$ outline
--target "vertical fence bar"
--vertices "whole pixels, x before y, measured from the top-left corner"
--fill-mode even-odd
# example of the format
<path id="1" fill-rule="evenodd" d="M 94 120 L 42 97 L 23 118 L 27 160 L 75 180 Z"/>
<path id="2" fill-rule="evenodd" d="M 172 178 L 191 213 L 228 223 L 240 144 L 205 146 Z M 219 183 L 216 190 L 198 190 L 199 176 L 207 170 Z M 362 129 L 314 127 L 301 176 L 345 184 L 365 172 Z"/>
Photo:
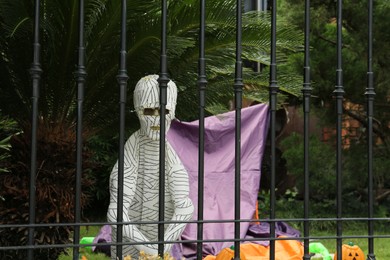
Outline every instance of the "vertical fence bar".
<path id="1" fill-rule="evenodd" d="M 164 217 L 165 195 L 165 136 L 166 126 L 165 126 L 167 97 L 167 85 L 169 81 L 167 70 L 167 57 L 166 53 L 167 43 L 167 0 L 162 0 L 161 25 L 161 45 L 160 68 L 160 72 L 158 80 L 159 84 L 160 92 L 160 122 L 159 161 L 159 215 L 158 234 L 158 238 L 159 242 L 164 242 Z M 158 246 L 158 252 L 159 256 L 164 256 L 164 244 L 160 243 Z"/>
<path id="2" fill-rule="evenodd" d="M 304 118 L 304 237 L 306 238 L 304 241 L 304 253 L 303 260 L 310 260 L 311 256 L 309 252 L 309 234 L 310 236 L 309 228 L 310 224 L 308 220 L 309 216 L 310 191 L 309 188 L 310 187 L 309 182 L 309 132 L 310 104 L 311 89 L 310 74 L 310 0 L 305 0 L 305 27 L 304 31 L 305 35 L 304 40 L 304 80 L 303 87 L 302 91 L 304 100 L 303 106 Z"/>
<path id="3" fill-rule="evenodd" d="M 337 248 L 337 259 L 341 259 L 342 253 L 342 224 L 341 220 L 342 214 L 342 127 L 343 105 L 343 98 L 344 94 L 343 83 L 342 58 L 342 12 L 343 4 L 342 0 L 338 0 L 337 3 L 337 59 L 336 80 L 336 84 L 335 89 L 333 93 L 336 99 L 337 120 L 336 127 L 337 136 L 336 139 L 336 171 L 337 193 Z"/>
<path id="4" fill-rule="evenodd" d="M 373 52 L 373 0 L 368 0 L 368 50 L 367 65 L 368 69 L 367 76 L 367 86 L 365 94 L 366 98 L 367 105 L 366 109 L 367 117 L 367 148 L 368 168 L 367 166 L 368 174 L 368 219 L 368 249 L 369 251 L 367 256 L 369 260 L 375 260 L 374 247 L 374 222 L 372 219 L 374 216 L 374 205 L 373 182 L 373 144 L 374 146 L 373 137 L 373 106 L 375 94 L 374 87 L 374 75 L 372 66 Z"/>
<path id="5" fill-rule="evenodd" d="M 235 194 L 235 205 L 234 216 L 235 220 L 234 231 L 235 240 L 234 245 L 234 260 L 240 260 L 240 222 L 237 220 L 240 220 L 240 209 L 241 167 L 241 119 L 242 97 L 243 82 L 242 79 L 242 62 L 241 58 L 242 50 L 242 5 L 241 0 L 236 0 L 236 51 L 235 74 L 234 90 L 235 98 Z"/>
<path id="6" fill-rule="evenodd" d="M 128 77 L 127 73 L 126 64 L 126 38 L 127 6 L 127 0 L 121 0 L 121 33 L 120 40 L 119 65 L 117 80 L 119 87 L 120 94 L 119 101 L 120 116 L 119 131 L 119 147 L 118 170 L 118 197 L 117 220 L 118 224 L 117 225 L 117 243 L 116 247 L 118 259 L 122 259 L 123 250 L 123 246 L 119 244 L 123 241 L 123 197 L 124 169 L 124 155 L 125 133 L 125 114 L 126 106 L 127 84 Z"/>
<path id="7" fill-rule="evenodd" d="M 35 222 L 36 198 L 36 169 L 37 147 L 37 138 L 38 116 L 38 110 L 39 92 L 41 75 L 42 71 L 40 63 L 40 36 L 39 32 L 40 26 L 40 0 L 35 0 L 34 19 L 34 27 L 33 32 L 34 36 L 33 47 L 33 61 L 30 69 L 30 73 L 32 81 L 32 96 L 31 100 L 32 104 L 31 131 L 31 158 L 29 186 L 29 217 L 28 240 L 28 246 L 30 246 L 27 252 L 27 259 L 31 260 L 34 259 L 34 252 L 32 247 L 34 244 L 34 236 L 35 230 L 34 226 Z"/>
<path id="8" fill-rule="evenodd" d="M 75 224 L 76 224 L 80 223 L 81 215 L 81 188 L 82 166 L 82 159 L 83 141 L 82 137 L 83 125 L 82 126 L 83 118 L 83 112 L 84 90 L 84 85 L 86 77 L 85 62 L 85 55 L 84 32 L 84 0 L 79 0 L 79 36 L 78 57 L 78 61 L 77 68 L 74 74 L 78 90 L 77 95 L 77 115 L 76 138 L 76 178 L 75 197 L 74 220 Z M 75 225 L 74 228 L 73 243 L 79 244 L 80 238 L 80 225 Z M 79 260 L 79 247 L 73 247 L 73 260 Z"/>
<path id="9" fill-rule="evenodd" d="M 276 53 L 276 32 L 277 0 L 273 0 L 271 7 L 271 52 L 270 75 L 270 85 L 269 89 L 270 95 L 269 102 L 270 100 L 270 125 L 271 159 L 271 165 L 270 188 L 270 221 L 271 219 L 270 228 L 270 260 L 275 260 L 275 242 L 274 238 L 276 237 L 275 232 L 275 222 L 273 221 L 275 218 L 275 187 L 276 165 L 276 117 L 277 97 L 278 89 L 277 80 Z"/>
<path id="10" fill-rule="evenodd" d="M 200 260 L 202 259 L 203 243 L 203 223 L 200 221 L 203 221 L 204 205 L 204 138 L 205 106 L 205 92 L 207 84 L 206 72 L 205 55 L 205 15 L 206 9 L 205 4 L 205 0 L 200 0 L 200 20 L 199 43 L 199 50 L 198 73 L 198 81 L 197 81 L 199 93 L 199 134 L 198 167 L 198 209 L 197 216 L 198 214 L 197 235 L 197 259 Z"/>

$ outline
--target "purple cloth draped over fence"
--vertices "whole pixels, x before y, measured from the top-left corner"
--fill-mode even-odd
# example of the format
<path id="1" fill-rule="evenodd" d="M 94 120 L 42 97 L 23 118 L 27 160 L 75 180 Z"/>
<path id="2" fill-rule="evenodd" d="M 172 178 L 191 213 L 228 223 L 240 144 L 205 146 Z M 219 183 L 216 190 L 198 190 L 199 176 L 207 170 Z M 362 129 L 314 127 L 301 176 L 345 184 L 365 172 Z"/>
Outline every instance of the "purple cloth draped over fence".
<path id="1" fill-rule="evenodd" d="M 234 220 L 235 152 L 235 111 L 205 118 L 204 193 L 204 220 Z M 261 161 L 266 141 L 266 136 L 268 121 L 268 107 L 265 103 L 253 106 L 241 110 L 241 219 L 252 219 L 255 212 L 260 180 Z M 173 121 L 167 139 L 177 153 L 189 174 L 190 190 L 190 196 L 195 206 L 193 220 L 197 220 L 198 190 L 198 135 L 199 127 L 198 121 L 190 122 Z M 204 224 L 204 239 L 234 239 L 234 223 L 208 223 Z M 213 242 L 204 244 L 203 254 L 216 254 L 223 248 L 229 246 L 234 242 Z M 182 240 L 197 240 L 197 224 L 188 224 L 182 236 Z M 184 243 L 182 251 L 183 255 L 188 258 L 196 253 L 196 245 Z M 247 221 L 240 224 L 240 237 L 245 238 L 250 224 Z"/>

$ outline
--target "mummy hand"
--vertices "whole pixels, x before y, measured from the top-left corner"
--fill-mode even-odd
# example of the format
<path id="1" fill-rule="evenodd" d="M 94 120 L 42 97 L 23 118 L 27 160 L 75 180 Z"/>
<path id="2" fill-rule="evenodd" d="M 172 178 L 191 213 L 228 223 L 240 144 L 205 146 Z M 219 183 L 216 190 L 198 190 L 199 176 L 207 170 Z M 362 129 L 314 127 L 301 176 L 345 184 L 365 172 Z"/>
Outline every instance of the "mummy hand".
<path id="1" fill-rule="evenodd" d="M 194 207 L 191 200 L 187 197 L 187 198 L 180 201 L 176 202 L 176 206 L 172 220 L 173 222 L 177 221 L 181 221 L 182 222 L 190 220 L 192 216 L 194 209 Z M 170 224 L 169 224 L 165 232 L 164 237 L 164 241 L 174 241 L 178 240 L 184 230 L 186 223 L 172 223 Z M 170 251 L 170 250 L 173 245 L 174 244 L 166 244 L 164 252 L 165 251 Z"/>
<path id="2" fill-rule="evenodd" d="M 157 255 L 158 253 L 158 248 L 156 244 L 146 244 L 150 242 L 139 230 L 136 226 L 129 224 L 124 226 L 124 236 L 125 240 L 127 240 L 131 242 L 140 242 L 144 244 L 137 244 L 133 246 L 137 249 L 137 250 L 141 252 L 142 251 L 149 255 Z"/>
<path id="3" fill-rule="evenodd" d="M 132 242 L 141 243 L 143 244 L 137 244 L 133 246 L 139 251 L 142 251 L 150 255 L 157 255 L 158 253 L 158 248 L 156 244 L 148 244 L 150 241 L 135 225 L 131 224 L 125 224 L 127 225 L 123 225 L 123 237 L 125 241 Z M 108 218 L 109 222 L 114 222 L 118 219 L 116 217 L 117 209 L 115 208 L 110 208 L 108 212 Z M 131 222 L 131 221 L 125 213 L 123 217 L 124 222 Z"/>

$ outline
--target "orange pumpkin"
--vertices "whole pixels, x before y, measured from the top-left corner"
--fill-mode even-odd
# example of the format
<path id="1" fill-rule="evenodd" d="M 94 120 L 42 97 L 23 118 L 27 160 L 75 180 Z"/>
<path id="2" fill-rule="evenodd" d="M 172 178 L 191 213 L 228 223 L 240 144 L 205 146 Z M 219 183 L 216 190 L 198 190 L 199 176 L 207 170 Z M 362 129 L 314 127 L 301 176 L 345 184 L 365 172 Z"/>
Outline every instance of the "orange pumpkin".
<path id="1" fill-rule="evenodd" d="M 230 260 L 234 259 L 234 250 L 230 248 L 224 248 L 218 253 L 215 259 L 216 260 Z M 247 260 L 241 250 L 240 253 L 240 260 Z"/>
<path id="2" fill-rule="evenodd" d="M 364 253 L 361 248 L 351 242 L 347 243 L 349 244 L 343 244 L 342 247 L 342 260 L 365 260 L 365 256 Z M 337 260 L 337 254 L 335 254 L 335 260 Z"/>

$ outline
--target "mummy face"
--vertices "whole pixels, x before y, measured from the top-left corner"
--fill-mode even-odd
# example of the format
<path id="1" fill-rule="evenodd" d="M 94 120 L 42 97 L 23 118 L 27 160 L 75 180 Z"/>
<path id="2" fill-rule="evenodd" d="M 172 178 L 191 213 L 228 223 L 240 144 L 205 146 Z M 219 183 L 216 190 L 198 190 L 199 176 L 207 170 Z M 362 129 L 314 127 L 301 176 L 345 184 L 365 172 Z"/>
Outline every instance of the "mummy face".
<path id="1" fill-rule="evenodd" d="M 140 79 L 137 84 L 134 91 L 134 106 L 140 121 L 140 133 L 148 137 L 152 140 L 159 140 L 160 134 L 159 93 L 158 75 L 150 75 Z M 169 81 L 167 89 L 167 95 L 166 116 L 165 120 L 166 126 L 166 132 L 168 131 L 172 120 L 175 118 L 175 111 L 177 95 L 177 89 L 175 84 L 173 81 Z"/>

